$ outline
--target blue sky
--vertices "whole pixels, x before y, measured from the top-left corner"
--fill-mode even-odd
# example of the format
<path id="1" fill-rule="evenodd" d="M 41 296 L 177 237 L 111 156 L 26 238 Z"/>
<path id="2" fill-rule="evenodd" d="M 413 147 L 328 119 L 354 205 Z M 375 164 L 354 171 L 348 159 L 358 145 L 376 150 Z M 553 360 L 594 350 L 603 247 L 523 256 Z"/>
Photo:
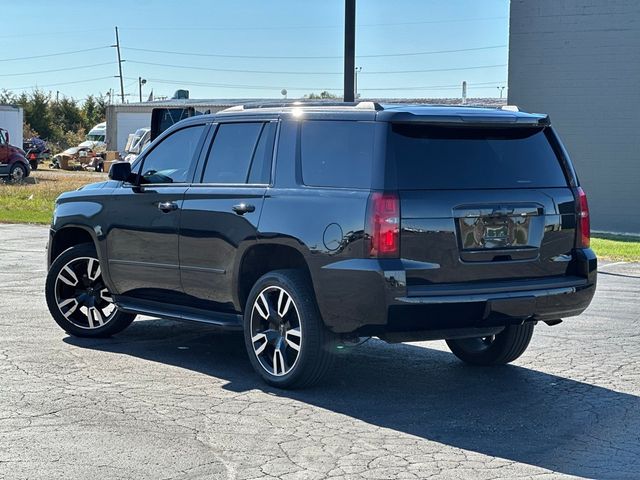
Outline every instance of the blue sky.
<path id="1" fill-rule="evenodd" d="M 132 102 L 138 99 L 137 77 L 141 76 L 149 81 L 144 87 L 145 97 L 152 88 L 156 95 L 170 95 L 180 86 L 191 91 L 191 98 L 280 98 L 281 89 L 287 89 L 289 99 L 326 89 L 340 95 L 342 84 L 343 23 L 344 0 L 305 1 L 297 0 L 184 0 L 177 2 L 112 0 L 107 2 L 33 0 L 29 1 L 3 0 L 0 36 L 0 87 L 16 91 L 37 85 L 45 90 L 81 99 L 90 93 L 120 92 L 115 49 L 108 47 L 114 43 L 114 26 L 119 26 L 127 100 Z M 507 78 L 508 0 L 357 0 L 356 63 L 362 70 L 358 77 L 359 91 L 363 97 L 459 97 L 461 81 L 467 80 L 469 97 L 495 97 Z M 78 51 L 89 50 L 76 53 L 27 59 L 16 58 Z"/>

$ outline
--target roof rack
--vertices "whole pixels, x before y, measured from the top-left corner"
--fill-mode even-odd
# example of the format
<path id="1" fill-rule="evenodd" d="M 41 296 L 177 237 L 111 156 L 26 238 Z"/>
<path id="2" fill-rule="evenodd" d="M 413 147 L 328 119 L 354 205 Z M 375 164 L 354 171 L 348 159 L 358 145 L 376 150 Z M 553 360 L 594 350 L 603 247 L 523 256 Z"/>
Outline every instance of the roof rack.
<path id="1" fill-rule="evenodd" d="M 383 110 L 383 107 L 379 104 L 371 101 L 351 102 L 327 101 L 314 101 L 297 100 L 293 101 L 284 101 L 262 102 L 249 103 L 242 105 L 238 105 L 222 110 L 225 112 L 237 112 L 251 109 L 270 108 L 306 107 L 332 107 L 336 108 L 343 107 L 349 107 L 361 110 Z"/>

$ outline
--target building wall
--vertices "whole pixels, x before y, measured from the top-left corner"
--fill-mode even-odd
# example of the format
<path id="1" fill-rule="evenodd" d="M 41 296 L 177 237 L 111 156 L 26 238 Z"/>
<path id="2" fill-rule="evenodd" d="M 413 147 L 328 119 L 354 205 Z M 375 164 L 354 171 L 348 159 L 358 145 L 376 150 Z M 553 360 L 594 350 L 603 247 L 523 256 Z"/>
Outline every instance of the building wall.
<path id="1" fill-rule="evenodd" d="M 562 138 L 576 167 L 590 204 L 592 229 L 613 232 L 640 233 L 640 0 L 511 0 L 509 62 L 509 103 L 528 111 L 549 113 L 553 124 Z"/>

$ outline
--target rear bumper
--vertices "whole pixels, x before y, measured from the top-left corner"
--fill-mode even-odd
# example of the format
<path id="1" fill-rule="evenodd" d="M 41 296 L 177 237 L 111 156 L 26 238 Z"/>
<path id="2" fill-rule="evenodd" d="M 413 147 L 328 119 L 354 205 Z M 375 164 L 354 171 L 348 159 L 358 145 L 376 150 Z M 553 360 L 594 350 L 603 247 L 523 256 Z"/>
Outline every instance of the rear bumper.
<path id="1" fill-rule="evenodd" d="M 354 259 L 327 265 L 317 277 L 322 283 L 316 289 L 319 307 L 326 325 L 336 333 L 356 332 L 375 335 L 387 332 L 442 330 L 503 326 L 524 321 L 536 321 L 555 320 L 581 314 L 588 306 L 595 292 L 597 277 L 597 259 L 591 249 L 575 250 L 568 275 L 560 277 L 460 284 L 407 286 L 405 271 L 413 267 L 412 262 L 404 260 Z"/>

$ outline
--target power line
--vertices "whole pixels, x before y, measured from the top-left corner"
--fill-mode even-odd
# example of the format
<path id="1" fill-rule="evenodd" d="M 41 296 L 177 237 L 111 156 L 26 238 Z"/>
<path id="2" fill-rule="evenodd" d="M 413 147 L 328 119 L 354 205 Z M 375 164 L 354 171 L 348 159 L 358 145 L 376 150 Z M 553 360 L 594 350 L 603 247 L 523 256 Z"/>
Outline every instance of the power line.
<path id="1" fill-rule="evenodd" d="M 26 72 L 6 74 L 0 74 L 0 77 L 19 76 L 47 73 L 59 72 L 66 71 L 84 69 L 114 64 L 116 62 L 106 62 L 102 63 L 71 67 L 55 69 L 45 70 L 30 72 Z"/>
<path id="2" fill-rule="evenodd" d="M 140 61 L 134 60 L 127 60 L 128 63 L 172 68 L 187 69 L 234 73 L 272 74 L 291 75 L 342 75 L 344 72 L 312 71 L 303 72 L 299 71 L 275 71 L 255 70 L 233 69 L 223 69 L 207 67 L 191 66 Z M 437 69 L 415 70 L 387 71 L 373 71 L 361 72 L 362 75 L 398 74 L 411 73 L 418 73 L 441 72 L 480 69 L 504 67 L 508 64 L 498 64 L 496 65 L 486 65 L 465 67 L 443 68 Z"/>
<path id="3" fill-rule="evenodd" d="M 342 59 L 343 57 L 338 55 L 334 56 L 312 56 L 308 55 L 302 56 L 277 56 L 255 55 L 239 55 L 217 54 L 199 53 L 191 52 L 171 51 L 129 47 L 120 47 L 124 50 L 138 51 L 143 52 L 188 56 L 224 58 L 247 59 L 293 59 L 297 60 L 308 59 Z M 450 53 L 477 51 L 502 48 L 506 48 L 507 44 L 491 46 L 457 49 L 433 51 L 409 52 L 386 54 L 356 55 L 359 58 L 374 58 L 397 57 L 415 56 Z"/>
<path id="4" fill-rule="evenodd" d="M 257 85 L 232 84 L 188 81 L 179 80 L 165 79 L 148 78 L 148 83 L 157 83 L 175 85 L 212 87 L 242 89 L 270 90 L 277 89 L 281 89 L 284 85 L 275 86 Z M 384 87 L 359 88 L 359 90 L 368 91 L 414 90 L 460 89 L 460 83 L 455 84 L 422 86 Z M 286 87 L 292 90 L 307 90 L 320 91 L 324 90 L 331 91 L 342 91 L 342 88 L 319 87 L 317 86 L 313 87 L 309 86 L 290 87 Z M 507 83 L 503 80 L 500 81 L 469 83 L 469 86 L 475 88 L 495 88 L 495 85 Z M 124 77 L 130 80 L 130 77 Z"/>
<path id="5" fill-rule="evenodd" d="M 110 30 L 111 28 L 103 27 L 101 28 L 96 28 L 79 30 L 61 31 L 47 31 L 46 35 L 41 32 L 35 33 L 22 33 L 22 32 L 5 35 L 0 35 L 0 38 L 32 37 L 36 37 L 45 38 L 52 36 L 69 35 L 92 33 L 94 34 L 98 31 Z"/>
<path id="6" fill-rule="evenodd" d="M 280 30 L 303 29 L 342 29 L 343 25 L 337 24 L 332 25 L 292 25 L 270 26 L 245 26 L 241 25 L 237 26 L 215 27 L 182 26 L 136 27 L 138 26 L 122 27 L 128 30 L 188 30 L 223 31 L 252 30 Z M 498 20 L 504 20 L 509 17 L 497 16 L 495 17 L 463 18 L 422 21 L 406 22 L 378 23 L 367 23 L 357 24 L 357 28 L 368 27 L 386 27 L 433 24 L 458 23 Z"/>
<path id="7" fill-rule="evenodd" d="M 103 46 L 99 47 L 96 47 L 79 50 L 53 53 L 37 55 L 31 56 L 19 57 L 4 59 L 0 59 L 0 62 L 4 62 L 13 61 L 34 59 L 50 57 L 66 55 L 81 53 L 99 50 L 109 48 L 111 48 L 107 46 Z"/>
<path id="8" fill-rule="evenodd" d="M 66 82 L 39 85 L 35 85 L 20 87 L 11 87 L 5 89 L 8 91 L 33 89 L 49 87 L 59 86 L 91 82 L 108 79 L 112 79 L 114 76 L 106 76 L 104 77 L 99 77 L 81 80 Z"/>

